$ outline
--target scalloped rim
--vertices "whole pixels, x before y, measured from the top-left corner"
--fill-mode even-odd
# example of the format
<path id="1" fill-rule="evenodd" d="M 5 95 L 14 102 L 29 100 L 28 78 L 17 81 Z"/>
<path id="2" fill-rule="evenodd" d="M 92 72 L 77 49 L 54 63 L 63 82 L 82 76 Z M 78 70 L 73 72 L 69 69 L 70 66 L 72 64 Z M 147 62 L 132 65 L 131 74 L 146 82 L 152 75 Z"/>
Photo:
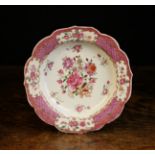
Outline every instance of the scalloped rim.
<path id="1" fill-rule="evenodd" d="M 125 103 L 128 101 L 131 96 L 132 88 L 132 81 L 133 75 L 130 66 L 129 60 L 126 54 L 120 47 L 119 43 L 112 37 L 107 34 L 103 33 L 102 33 L 93 27 L 81 26 L 70 26 L 72 27 L 58 29 L 53 32 L 48 36 L 45 37 L 38 42 L 33 49 L 31 56 L 27 61 L 24 67 L 24 77 L 27 71 L 27 67 L 32 58 L 36 56 L 35 55 L 37 52 L 37 47 L 42 45 L 44 41 L 46 41 L 51 38 L 54 38 L 58 34 L 67 30 L 69 31 L 73 29 L 77 29 L 90 30 L 95 32 L 100 37 L 107 37 L 111 40 L 110 41 L 114 43 L 117 48 L 117 50 L 118 54 L 122 55 L 123 59 L 120 60 L 124 60 L 126 65 L 127 65 L 127 70 L 129 78 L 129 86 L 127 92 L 127 96 L 125 100 L 126 101 L 120 102 L 122 101 L 116 101 L 115 97 L 111 102 L 110 104 L 109 104 L 98 113 L 92 117 L 94 120 L 95 126 L 89 130 L 81 130 L 77 132 L 68 131 L 64 131 L 62 132 L 71 133 L 78 133 L 80 134 L 101 129 L 103 126 L 113 121 L 118 118 L 121 114 L 124 108 Z M 38 97 L 34 98 L 29 94 L 28 87 L 28 83 L 27 85 L 24 78 L 24 85 L 26 90 L 26 93 L 29 104 L 34 108 L 35 113 L 39 116 L 39 118 L 48 124 L 51 125 L 55 126 L 58 130 L 63 131 L 53 124 L 59 115 L 50 107 L 49 106 L 43 98 L 38 99 Z M 112 105 L 114 107 L 113 110 L 112 114 L 111 111 L 105 116 L 104 116 L 109 109 L 111 110 Z M 41 103 L 39 104 L 35 104 L 39 102 Z M 52 117 L 51 119 L 49 116 L 49 115 Z"/>

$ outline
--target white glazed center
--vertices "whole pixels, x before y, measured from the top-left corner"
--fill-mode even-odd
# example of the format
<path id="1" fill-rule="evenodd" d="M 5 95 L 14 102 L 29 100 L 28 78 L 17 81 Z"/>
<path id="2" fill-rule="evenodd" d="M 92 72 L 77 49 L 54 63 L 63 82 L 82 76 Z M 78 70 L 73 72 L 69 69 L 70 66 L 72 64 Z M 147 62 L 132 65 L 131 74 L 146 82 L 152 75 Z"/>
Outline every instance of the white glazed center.
<path id="1" fill-rule="evenodd" d="M 97 112 L 103 107 L 107 105 L 113 96 L 116 90 L 116 69 L 113 62 L 107 54 L 101 49 L 94 44 L 89 43 L 85 42 L 80 42 L 76 41 L 78 42 L 73 42 L 65 43 L 56 47 L 46 58 L 43 62 L 40 68 L 40 80 L 39 85 L 42 93 L 48 102 L 54 109 L 68 117 L 73 116 L 71 117 L 85 118 L 89 117 Z"/>

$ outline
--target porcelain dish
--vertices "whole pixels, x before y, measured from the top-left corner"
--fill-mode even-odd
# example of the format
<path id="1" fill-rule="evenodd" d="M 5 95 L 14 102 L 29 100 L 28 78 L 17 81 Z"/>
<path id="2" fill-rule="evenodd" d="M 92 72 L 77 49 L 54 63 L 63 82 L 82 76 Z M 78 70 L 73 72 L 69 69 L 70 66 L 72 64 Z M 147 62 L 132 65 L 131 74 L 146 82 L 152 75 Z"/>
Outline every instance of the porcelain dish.
<path id="1" fill-rule="evenodd" d="M 120 48 L 116 40 L 109 35 L 103 34 L 94 28 L 90 27 L 76 26 L 60 29 L 55 31 L 50 35 L 37 43 L 33 50 L 32 55 L 25 64 L 24 75 L 24 83 L 26 90 L 28 100 L 30 104 L 34 109 L 39 118 L 48 124 L 54 126 L 59 130 L 66 133 L 84 133 L 101 129 L 105 125 L 111 122 L 120 116 L 125 104 L 128 100 L 131 94 L 132 82 L 132 74 L 127 56 Z"/>

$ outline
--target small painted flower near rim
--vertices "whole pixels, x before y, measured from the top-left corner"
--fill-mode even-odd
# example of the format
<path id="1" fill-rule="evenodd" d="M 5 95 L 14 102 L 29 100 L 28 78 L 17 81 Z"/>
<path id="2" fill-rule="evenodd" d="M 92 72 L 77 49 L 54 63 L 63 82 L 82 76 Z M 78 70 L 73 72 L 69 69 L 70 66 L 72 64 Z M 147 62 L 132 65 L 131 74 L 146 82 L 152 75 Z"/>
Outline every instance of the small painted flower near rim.
<path id="1" fill-rule="evenodd" d="M 102 59 L 101 65 L 103 65 L 107 64 L 107 60 L 106 59 Z"/>
<path id="2" fill-rule="evenodd" d="M 87 106 L 79 104 L 75 109 L 75 111 L 77 111 L 79 113 L 83 112 L 85 110 L 89 110 L 90 108 L 90 106 Z"/>
<path id="3" fill-rule="evenodd" d="M 69 57 L 65 57 L 63 60 L 63 67 L 66 69 L 68 69 L 72 67 L 73 65 L 73 60 Z"/>
<path id="4" fill-rule="evenodd" d="M 61 99 L 61 96 L 59 96 L 59 93 L 54 91 L 51 91 L 50 96 L 56 100 L 54 101 L 58 104 L 60 104 L 64 101 Z"/>
<path id="5" fill-rule="evenodd" d="M 103 85 L 103 88 L 102 95 L 107 95 L 109 91 L 109 88 L 110 82 L 111 81 L 107 80 L 106 84 Z"/>
<path id="6" fill-rule="evenodd" d="M 107 88 L 103 88 L 103 95 L 106 95 L 108 93 L 108 89 Z"/>
<path id="7" fill-rule="evenodd" d="M 97 56 L 100 60 L 101 61 L 101 65 L 106 65 L 108 62 L 106 58 L 102 56 L 100 56 L 102 55 L 98 53 Z"/>
<path id="8" fill-rule="evenodd" d="M 84 107 L 83 105 L 79 105 L 76 107 L 76 111 L 80 113 L 81 112 L 83 111 Z"/>
<path id="9" fill-rule="evenodd" d="M 50 61 L 47 65 L 50 71 L 52 69 L 54 62 L 52 61 L 51 63 Z"/>
<path id="10" fill-rule="evenodd" d="M 82 47 L 81 45 L 76 45 L 72 47 L 73 51 L 74 52 L 75 52 L 79 53 Z"/>
<path id="11" fill-rule="evenodd" d="M 54 63 L 55 62 L 47 60 L 46 67 L 45 65 L 44 71 L 44 75 L 47 76 L 48 71 L 51 71 L 53 67 Z"/>
<path id="12" fill-rule="evenodd" d="M 59 93 L 58 92 L 54 92 L 52 91 L 50 95 L 53 97 L 57 97 L 55 96 Z"/>

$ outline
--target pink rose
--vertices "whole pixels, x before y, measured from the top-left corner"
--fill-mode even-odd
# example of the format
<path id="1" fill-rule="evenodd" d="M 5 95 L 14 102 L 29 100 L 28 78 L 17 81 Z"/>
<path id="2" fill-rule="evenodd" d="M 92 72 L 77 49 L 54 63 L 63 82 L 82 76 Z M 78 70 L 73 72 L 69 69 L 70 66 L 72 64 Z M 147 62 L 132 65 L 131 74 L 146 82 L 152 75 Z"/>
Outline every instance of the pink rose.
<path id="1" fill-rule="evenodd" d="M 74 91 L 78 86 L 82 84 L 83 80 L 83 78 L 79 75 L 77 71 L 74 71 L 69 77 L 67 80 L 67 83 L 70 88 Z"/>

